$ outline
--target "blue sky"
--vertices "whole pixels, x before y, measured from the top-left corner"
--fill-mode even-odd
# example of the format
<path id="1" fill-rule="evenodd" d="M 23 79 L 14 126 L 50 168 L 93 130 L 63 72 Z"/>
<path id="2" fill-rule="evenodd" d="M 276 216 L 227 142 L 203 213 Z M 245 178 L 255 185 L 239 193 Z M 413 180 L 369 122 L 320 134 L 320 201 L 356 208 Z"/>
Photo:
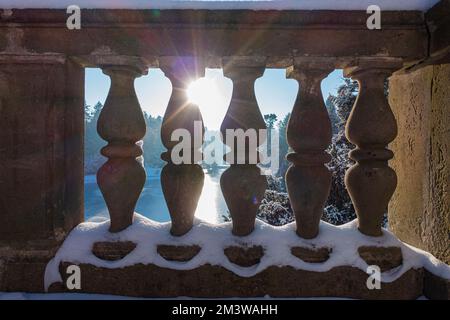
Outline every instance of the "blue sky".
<path id="1" fill-rule="evenodd" d="M 297 81 L 285 78 L 285 69 L 267 69 L 263 77 L 259 78 L 255 84 L 255 90 L 259 106 L 262 114 L 275 113 L 279 119 L 283 118 L 287 113 L 291 111 L 298 91 L 298 85 Z M 142 109 L 153 116 L 163 115 L 171 93 L 172 87 L 170 82 L 160 69 L 150 69 L 148 75 L 136 79 L 135 87 Z M 210 129 L 218 129 L 226 112 L 232 92 L 232 81 L 223 77 L 222 69 L 207 69 L 206 74 L 207 83 L 214 85 L 214 93 L 204 99 L 200 98 L 200 105 L 206 126 Z M 87 105 L 93 105 L 99 101 L 104 104 L 110 84 L 109 77 L 103 74 L 100 69 L 86 69 L 85 97 Z M 325 100 L 330 92 L 334 94 L 341 83 L 343 75 L 341 70 L 334 70 L 322 83 L 322 91 Z M 200 87 L 199 94 L 210 91 Z"/>

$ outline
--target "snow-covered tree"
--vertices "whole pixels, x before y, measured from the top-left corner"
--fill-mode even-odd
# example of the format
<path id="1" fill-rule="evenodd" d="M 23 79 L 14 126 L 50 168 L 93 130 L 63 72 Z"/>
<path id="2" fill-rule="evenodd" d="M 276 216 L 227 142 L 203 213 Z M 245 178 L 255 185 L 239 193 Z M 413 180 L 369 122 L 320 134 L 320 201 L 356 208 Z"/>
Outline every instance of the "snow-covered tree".
<path id="1" fill-rule="evenodd" d="M 336 96 L 330 95 L 325 103 L 332 123 L 333 133 L 332 144 L 328 150 L 332 156 L 332 160 L 328 165 L 332 173 L 332 184 L 330 194 L 324 211 L 323 220 L 336 225 L 344 224 L 356 218 L 354 209 L 344 183 L 345 172 L 354 162 L 347 156 L 354 146 L 345 138 L 345 125 L 349 117 L 358 93 L 358 83 L 344 78 L 344 83 L 339 87 Z M 286 194 L 284 177 L 288 164 L 285 160 L 286 153 L 288 152 L 288 146 L 285 140 L 285 132 L 289 116 L 279 122 L 280 140 L 284 138 L 280 145 L 280 172 L 278 177 L 268 177 L 269 187 L 259 209 L 258 217 L 270 224 L 277 225 L 281 225 L 295 221 L 287 192 Z"/>
<path id="2" fill-rule="evenodd" d="M 336 96 L 331 96 L 327 99 L 333 107 L 338 117 L 336 120 L 337 133 L 333 135 L 332 143 L 328 151 L 332 157 L 332 159 L 328 166 L 332 173 L 332 181 L 330 193 L 325 209 L 324 220 L 336 224 L 342 224 L 353 220 L 356 216 L 352 203 L 344 182 L 346 170 L 355 163 L 349 158 L 348 154 L 354 147 L 347 139 L 345 135 L 345 126 L 349 117 L 358 94 L 358 83 L 344 77 L 344 82 L 338 89 Z"/>

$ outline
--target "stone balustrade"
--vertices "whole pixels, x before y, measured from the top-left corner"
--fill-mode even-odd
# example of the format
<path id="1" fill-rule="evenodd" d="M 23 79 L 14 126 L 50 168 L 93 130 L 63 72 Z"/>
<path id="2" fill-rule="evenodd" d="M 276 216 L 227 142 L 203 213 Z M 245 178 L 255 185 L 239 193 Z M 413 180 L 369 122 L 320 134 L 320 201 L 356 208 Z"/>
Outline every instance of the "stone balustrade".
<path id="1" fill-rule="evenodd" d="M 384 82 L 393 71 L 402 67 L 399 61 L 388 59 L 361 59 L 358 66 L 348 66 L 345 70 L 347 75 L 359 80 L 360 86 L 358 98 L 347 125 L 347 137 L 358 147 L 349 154 L 357 164 L 347 171 L 346 183 L 358 216 L 360 232 L 370 236 L 381 236 L 382 219 L 396 185 L 396 173 L 387 166 L 387 161 L 393 157 L 393 153 L 385 147 L 396 138 L 397 132 L 396 122 L 385 97 Z M 286 183 L 297 224 L 297 233 L 301 238 L 312 239 L 318 235 L 320 221 L 330 189 L 331 173 L 325 165 L 332 159 L 326 151 L 331 142 L 331 124 L 320 89 L 321 81 L 331 72 L 332 63 L 325 59 L 294 59 L 293 66 L 287 70 L 287 76 L 300 82 L 300 88 L 287 128 L 287 140 L 293 152 L 286 156 L 292 164 L 286 175 Z M 187 87 L 193 81 L 204 75 L 205 69 L 200 59 L 193 57 L 161 58 L 160 66 L 172 83 L 173 91 L 164 118 L 161 131 L 162 140 L 167 150 L 161 157 L 168 163 L 161 172 L 161 183 L 172 221 L 172 234 L 178 236 L 186 234 L 193 227 L 194 215 L 203 185 L 204 175 L 200 164 L 204 129 L 200 109 L 187 98 Z M 101 153 L 110 159 L 100 168 L 97 178 L 111 216 L 111 232 L 119 232 L 131 225 L 135 206 L 145 181 L 145 171 L 136 159 L 143 154 L 136 142 L 142 139 L 145 133 L 145 124 L 133 85 L 135 77 L 142 73 L 130 58 L 130 65 L 105 65 L 102 70 L 111 77 L 111 88 L 103 110 L 98 121 L 98 131 L 100 136 L 109 143 Z M 267 186 L 267 180 L 257 165 L 259 157 L 256 148 L 264 142 L 256 135 L 258 141 L 254 145 L 246 138 L 244 156 L 238 152 L 238 137 L 226 142 L 231 150 L 231 166 L 222 174 L 221 187 L 233 221 L 233 235 L 246 236 L 252 232 L 257 212 Z M 230 78 L 234 85 L 231 103 L 221 127 L 222 136 L 227 138 L 227 130 L 257 131 L 266 129 L 254 92 L 254 82 L 264 74 L 265 64 L 248 58 L 243 60 L 223 61 L 224 75 Z M 175 164 L 171 156 L 172 150 L 181 141 L 173 141 L 172 134 L 178 129 L 186 129 L 192 136 L 187 163 Z M 195 122 L 200 125 L 200 143 L 195 145 Z M 251 154 L 256 154 L 256 161 L 251 161 Z"/>
<path id="2" fill-rule="evenodd" d="M 134 88 L 134 80 L 153 67 L 160 67 L 173 86 L 161 129 L 162 142 L 167 150 L 161 156 L 166 163 L 161 174 L 161 184 L 172 222 L 170 232 L 179 245 L 160 243 L 156 252 L 166 260 L 187 263 L 203 250 L 199 245 L 183 244 L 181 239 L 194 228 L 194 215 L 203 186 L 204 174 L 199 164 L 204 132 L 202 116 L 198 107 L 187 99 L 186 89 L 191 82 L 205 75 L 205 67 L 220 67 L 233 83 L 233 95 L 221 127 L 222 136 L 227 136 L 227 130 L 260 130 L 266 127 L 254 91 L 254 84 L 267 68 L 284 68 L 288 78 L 297 80 L 300 87 L 286 133 L 291 152 L 287 157 L 291 165 L 286 175 L 286 185 L 295 216 L 299 245 L 291 248 L 292 255 L 309 264 L 325 264 L 334 250 L 317 241 L 321 237 L 320 221 L 330 189 L 331 173 L 326 166 L 330 159 L 327 149 L 331 142 L 331 126 L 320 88 L 321 82 L 333 69 L 342 68 L 347 76 L 359 81 L 359 95 L 346 127 L 347 138 L 357 146 L 349 155 L 357 163 L 346 172 L 346 184 L 358 217 L 358 229 L 363 235 L 382 239 L 381 222 L 397 184 L 396 172 L 387 164 L 395 155 L 387 147 L 398 135 L 397 123 L 385 95 L 385 80 L 395 72 L 403 72 L 418 61 L 427 59 L 428 35 L 423 16 L 416 12 L 386 12 L 382 31 L 369 31 L 365 25 L 365 13 L 301 12 L 237 12 L 177 11 L 166 10 L 155 15 L 147 11 L 84 10 L 82 30 L 69 31 L 64 26 L 65 13 L 58 10 L 16 10 L 0 17 L 0 97 L 1 126 L 7 130 L 0 135 L 1 168 L 0 185 L 3 196 L 0 202 L 0 241 L 13 248 L 8 257 L 24 271 L 42 272 L 43 265 L 59 246 L 69 231 L 82 222 L 82 135 L 83 68 L 98 67 L 111 78 L 111 87 L 98 122 L 98 133 L 107 143 L 100 153 L 109 159 L 98 171 L 97 180 L 109 211 L 111 233 L 118 234 L 132 225 L 135 208 L 146 179 L 144 167 L 136 159 L 143 154 L 138 142 L 145 136 L 145 123 Z M 433 279 L 425 283 L 430 296 L 440 297 L 429 283 L 438 284 L 440 292 L 449 286 L 447 281 L 415 268 L 381 294 L 371 294 L 359 284 L 353 293 L 340 282 L 339 276 L 356 284 L 365 277 L 360 271 L 348 276 L 353 266 L 344 266 L 337 272 L 317 273 L 276 266 L 248 279 L 209 265 L 185 272 L 152 266 L 100 271 L 111 277 L 134 271 L 140 276 L 161 273 L 163 279 L 178 277 L 178 289 L 188 285 L 190 289 L 179 291 L 190 295 L 200 287 L 198 296 L 261 295 L 268 291 L 280 296 L 322 295 L 307 280 L 305 291 L 295 289 L 285 281 L 273 284 L 284 272 L 295 280 L 311 275 L 314 281 L 324 282 L 323 292 L 346 296 L 381 298 L 385 297 L 412 298 L 422 294 L 425 274 Z M 256 214 L 268 184 L 258 165 L 260 161 L 257 149 L 265 140 L 258 136 L 256 145 L 246 140 L 243 157 L 228 157 L 231 166 L 221 176 L 221 188 L 232 218 L 232 236 L 238 244 L 222 248 L 229 262 L 242 268 L 252 268 L 259 264 L 266 254 L 264 247 L 246 240 L 254 232 Z M 402 251 L 381 242 L 379 248 L 361 246 L 355 254 L 373 264 L 380 263 L 390 270 L 402 264 Z M 93 247 L 94 255 L 103 260 L 119 260 L 137 248 L 134 242 L 98 242 Z M 192 138 L 187 162 L 175 163 L 171 156 L 177 142 L 171 138 L 177 129 L 184 129 L 193 135 L 200 133 L 200 145 Z M 240 289 L 202 290 L 198 279 L 205 278 L 217 285 L 213 275 L 218 273 L 233 284 L 243 281 Z M 1 275 L 16 275 L 9 266 L 7 271 L 0 270 L 0 290 L 29 290 L 26 284 L 2 284 Z M 36 265 L 23 264 L 27 249 L 34 255 L 46 253 Z M 95 280 L 95 268 L 84 266 L 91 280 L 99 286 L 106 285 Z M 174 286 L 161 290 L 161 296 L 174 296 L 178 291 Z M 29 112 L 39 121 L 32 124 L 21 122 L 20 116 L 30 117 Z M 32 199 L 37 205 L 23 203 L 22 197 L 38 191 Z M 223 141 L 236 152 L 238 140 Z M 109 288 L 91 286 L 89 290 L 107 293 Z M 38 149 L 46 151 L 44 156 L 36 156 Z M 29 215 L 33 217 L 29 226 L 24 218 Z M 146 295 L 145 287 L 135 292 Z M 40 290 L 38 282 L 30 290 Z M 152 288 L 149 295 L 158 295 Z"/>

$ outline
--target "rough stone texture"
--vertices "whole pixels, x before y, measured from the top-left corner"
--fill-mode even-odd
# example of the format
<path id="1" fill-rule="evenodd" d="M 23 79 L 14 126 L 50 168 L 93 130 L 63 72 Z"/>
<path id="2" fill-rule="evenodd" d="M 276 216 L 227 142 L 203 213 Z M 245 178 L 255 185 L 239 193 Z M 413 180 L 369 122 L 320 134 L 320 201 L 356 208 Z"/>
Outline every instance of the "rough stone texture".
<path id="1" fill-rule="evenodd" d="M 450 300 L 450 280 L 446 280 L 438 277 L 431 273 L 425 270 L 424 275 L 424 295 L 431 299 L 442 300 Z"/>
<path id="2" fill-rule="evenodd" d="M 364 246 L 358 248 L 358 252 L 361 258 L 369 265 L 376 265 L 380 267 L 381 272 L 384 272 L 390 270 L 399 266 L 402 264 L 403 260 L 401 248 L 397 247 L 370 247 Z"/>
<path id="3" fill-rule="evenodd" d="M 397 120 L 400 134 L 391 146 L 396 156 L 391 163 L 398 176 L 398 186 L 389 207 L 389 224 L 392 231 L 403 241 L 430 252 L 446 263 L 450 263 L 450 194 L 449 190 L 450 176 L 450 138 L 449 134 L 450 120 L 450 64 L 425 67 L 412 73 L 395 75 L 390 80 L 390 103 Z"/>
<path id="4" fill-rule="evenodd" d="M 110 261 L 114 261 L 122 259 L 132 251 L 136 248 L 136 244 L 130 241 L 125 242 L 98 242 L 94 243 L 92 250 L 93 254 L 100 259 Z"/>
<path id="5" fill-rule="evenodd" d="M 43 292 L 44 288 L 44 275 L 46 266 L 48 262 L 54 255 L 57 249 L 57 244 L 51 241 L 46 241 L 40 242 L 36 241 L 33 243 L 23 243 L 16 245 L 14 249 L 5 245 L 0 245 L 0 292 Z"/>
<path id="6" fill-rule="evenodd" d="M 54 240 L 61 241 L 66 233 L 83 220 L 83 142 L 82 135 L 84 122 L 83 97 L 84 70 L 79 66 L 67 61 L 60 55 L 36 55 L 28 54 L 4 56 L 0 54 L 0 152 L 0 241 Z"/>
<path id="7" fill-rule="evenodd" d="M 302 247 L 294 247 L 290 249 L 292 254 L 293 255 L 302 260 L 309 263 L 321 263 L 327 261 L 332 250 L 333 249 L 327 248 L 323 248 L 313 249 Z"/>
<path id="8" fill-rule="evenodd" d="M 0 262 L 0 286 L 0 290 L 4 292 L 43 292 L 44 286 L 44 275 L 46 266 L 48 262 L 47 260 L 41 261 L 37 259 L 32 259 L 28 260 L 16 259 L 18 260 L 7 262 Z"/>
<path id="9" fill-rule="evenodd" d="M 42 292 L 45 267 L 54 254 L 56 249 L 68 232 L 83 220 L 83 140 L 82 135 L 84 122 L 83 95 L 84 70 L 78 65 L 65 59 L 63 55 L 56 54 L 38 55 L 25 52 L 21 47 L 12 45 L 11 51 L 17 50 L 18 54 L 0 54 L 0 156 L 0 291 Z"/>
<path id="10" fill-rule="evenodd" d="M 423 270 L 410 269 L 397 280 L 391 283 L 382 283 L 381 290 L 368 290 L 366 284 L 368 275 L 359 269 L 347 266 L 337 267 L 327 272 L 314 272 L 294 269 L 290 267 L 270 267 L 254 276 L 248 278 L 240 277 L 222 267 L 208 265 L 204 265 L 192 270 L 172 270 L 151 265 L 138 265 L 117 269 L 100 268 L 90 265 L 80 265 L 82 275 L 81 284 L 82 292 L 124 295 L 144 297 L 176 297 L 180 296 L 206 298 L 219 297 L 262 297 L 266 295 L 273 297 L 341 297 L 369 299 L 416 299 L 423 295 Z M 66 262 L 60 265 L 60 272 L 65 283 L 67 276 L 66 269 L 71 263 Z M 56 289 L 60 290 L 62 285 L 54 285 Z"/>
<path id="11" fill-rule="evenodd" d="M 232 246 L 224 249 L 224 254 L 226 255 L 230 262 L 243 267 L 250 267 L 259 263 L 261 259 L 264 254 L 264 249 L 260 246 L 255 246 L 247 248 L 248 247 L 242 247 Z"/>
<path id="12" fill-rule="evenodd" d="M 274 66 L 288 66 L 293 56 L 353 57 L 374 56 L 407 57 L 414 60 L 422 58 L 426 55 L 428 36 L 422 12 L 383 12 L 383 29 L 374 32 L 366 27 L 367 13 L 364 11 L 291 11 L 281 12 L 277 11 L 225 10 L 161 10 L 157 16 L 152 10 L 83 10 L 82 15 L 83 25 L 81 30 L 68 30 L 66 26 L 67 15 L 66 10 L 13 10 L 11 15 L 0 15 L 0 52 L 4 50 L 9 36 L 18 29 L 2 27 L 8 25 L 34 24 L 32 28 L 23 28 L 23 44 L 32 52 L 64 52 L 69 55 L 80 56 L 100 52 L 150 58 L 165 56 L 191 56 L 195 54 L 214 58 L 210 66 L 218 66 L 216 58 L 236 56 L 251 56 L 270 57 L 269 65 Z M 36 31 L 35 27 L 42 27 L 41 32 Z M 317 39 L 327 39 L 326 43 Z M 270 21 L 269 28 L 266 21 Z"/>
<path id="13" fill-rule="evenodd" d="M 165 260 L 172 261 L 187 262 L 193 258 L 201 251 L 201 247 L 196 245 L 188 246 L 180 246 L 162 245 L 158 245 L 157 250 L 158 254 L 162 256 Z"/>

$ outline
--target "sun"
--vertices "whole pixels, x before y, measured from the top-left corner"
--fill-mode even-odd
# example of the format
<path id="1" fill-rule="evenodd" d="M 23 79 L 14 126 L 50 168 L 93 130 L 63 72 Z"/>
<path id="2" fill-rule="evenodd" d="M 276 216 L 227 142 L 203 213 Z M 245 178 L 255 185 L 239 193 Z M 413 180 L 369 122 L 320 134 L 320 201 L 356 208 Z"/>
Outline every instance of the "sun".
<path id="1" fill-rule="evenodd" d="M 193 82 L 189 86 L 187 91 L 188 93 L 188 97 L 190 102 L 198 105 L 202 107 L 221 99 L 221 95 L 217 88 L 216 82 L 212 79 L 208 78 L 202 78 L 198 80 Z"/>
<path id="2" fill-rule="evenodd" d="M 225 114 L 229 101 L 227 83 L 213 72 L 207 72 L 206 77 L 200 79 L 191 83 L 188 87 L 187 91 L 188 97 L 190 102 L 199 106 L 201 112 L 206 126 L 212 129 L 217 129 L 219 128 Z"/>

